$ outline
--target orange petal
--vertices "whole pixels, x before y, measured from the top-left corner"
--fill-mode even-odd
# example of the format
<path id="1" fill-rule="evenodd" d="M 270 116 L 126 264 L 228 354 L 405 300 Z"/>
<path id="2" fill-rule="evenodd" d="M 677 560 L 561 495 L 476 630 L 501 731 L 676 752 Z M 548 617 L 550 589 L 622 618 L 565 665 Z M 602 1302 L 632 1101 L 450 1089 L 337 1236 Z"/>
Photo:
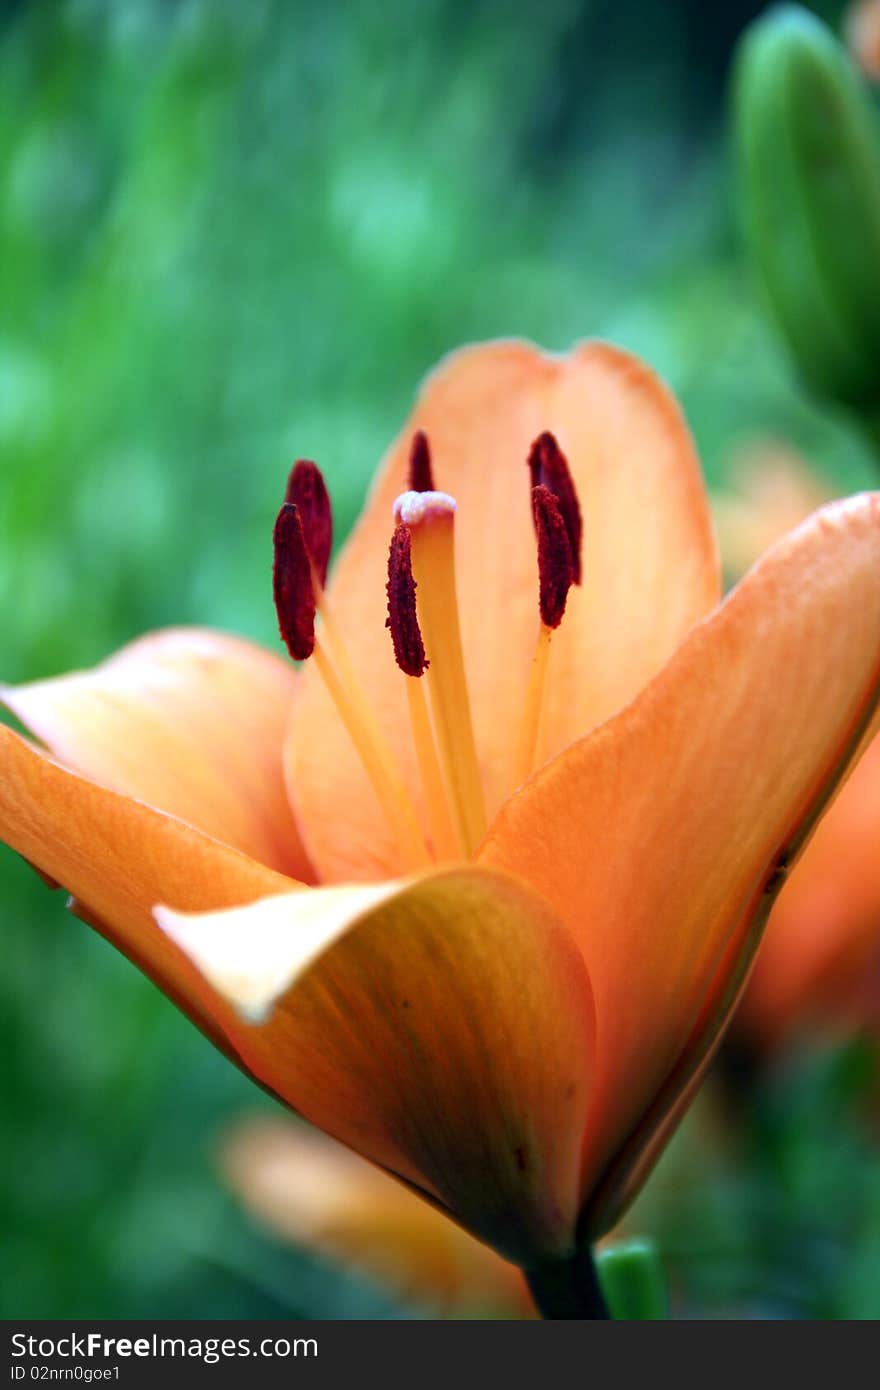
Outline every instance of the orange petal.
<path id="1" fill-rule="evenodd" d="M 171 629 L 141 638 L 94 669 L 17 687 L 6 687 L 0 694 L 14 714 L 66 765 L 112 789 L 130 795 L 184 820 L 267 865 L 301 879 L 311 876 L 284 788 L 280 755 L 295 683 L 295 670 L 277 657 L 240 638 L 202 629 Z"/>
<path id="2" fill-rule="evenodd" d="M 190 827 L 133 800 L 100 787 L 59 766 L 5 726 L 0 726 L 0 838 L 75 896 L 77 910 L 143 970 L 228 1054 L 230 1047 L 224 1036 L 241 1028 L 236 1014 L 155 925 L 150 908 L 159 900 L 172 901 L 186 910 L 220 908 L 290 888 L 291 881 Z"/>
<path id="3" fill-rule="evenodd" d="M 571 1249 L 579 1204 L 580 1151 L 592 1068 L 593 1014 L 590 989 L 578 950 L 542 900 L 515 879 L 482 869 L 463 868 L 387 885 L 320 889 L 268 899 L 245 909 L 192 917 L 157 908 L 157 918 L 213 984 L 256 1021 L 240 1042 L 248 1068 L 313 1123 L 428 1194 L 467 1228 L 519 1264 Z"/>
<path id="4" fill-rule="evenodd" d="M 452 1313 L 477 1311 L 519 1317 L 531 1315 L 532 1305 L 521 1273 L 399 1182 L 328 1138 L 284 1120 L 258 1117 L 241 1122 L 223 1139 L 220 1161 L 227 1180 L 246 1206 L 271 1229 L 285 1238 L 361 1270 L 405 1296 L 423 1300 Z"/>
<path id="5" fill-rule="evenodd" d="M 821 824 L 773 909 L 749 985 L 737 1016 L 737 1025 L 748 1030 L 764 1046 L 774 1046 L 799 1028 L 855 1028 L 877 1022 L 880 979 L 880 738 L 875 738 Z"/>
<path id="6" fill-rule="evenodd" d="M 687 1047 L 704 1010 L 723 995 L 749 950 L 748 929 L 779 885 L 774 866 L 805 834 L 848 760 L 877 699 L 880 646 L 880 495 L 828 507 L 767 555 L 712 617 L 697 628 L 663 672 L 626 711 L 563 754 L 506 806 L 488 838 L 480 860 L 519 871 L 543 893 L 578 938 L 593 985 L 597 1010 L 597 1081 L 588 1129 L 586 1180 L 589 1188 L 646 1111 Z"/>
<path id="7" fill-rule="evenodd" d="M 538 629 L 538 577 L 526 460 L 530 444 L 542 429 L 552 429 L 566 454 L 579 492 L 584 521 L 584 586 L 571 592 L 564 622 L 553 640 L 544 754 L 550 756 L 624 705 L 665 662 L 692 624 L 716 603 L 719 590 L 714 541 L 691 439 L 673 398 L 652 373 L 635 359 L 603 343 L 584 343 L 565 357 L 549 357 L 524 342 L 497 342 L 465 349 L 446 359 L 428 379 L 403 431 L 388 453 L 366 509 L 332 575 L 331 597 L 358 669 L 417 797 L 416 763 L 410 745 L 403 678 L 395 665 L 385 624 L 385 582 L 393 498 L 406 487 L 409 441 L 419 427 L 430 437 L 436 486 L 457 497 L 456 558 L 463 641 L 476 735 L 490 815 L 511 788 L 519 726 Z M 354 751 L 314 671 L 306 670 L 287 747 L 289 786 L 322 880 L 377 877 L 400 870 L 395 851 Z"/>

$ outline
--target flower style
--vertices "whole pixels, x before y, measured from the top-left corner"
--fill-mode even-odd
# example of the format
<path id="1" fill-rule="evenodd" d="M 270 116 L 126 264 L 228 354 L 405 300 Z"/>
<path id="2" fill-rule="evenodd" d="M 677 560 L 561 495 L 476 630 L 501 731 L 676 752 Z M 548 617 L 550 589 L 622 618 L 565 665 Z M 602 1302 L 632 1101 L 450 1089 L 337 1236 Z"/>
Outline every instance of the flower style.
<path id="1" fill-rule="evenodd" d="M 275 594 L 283 634 L 301 669 L 239 640 L 203 631 L 162 633 L 135 643 L 93 671 L 7 690 L 7 704 L 49 751 L 2 729 L 0 833 L 20 853 L 72 894 L 72 908 L 128 954 L 229 1056 L 301 1115 L 408 1184 L 490 1246 L 533 1273 L 570 1262 L 576 1249 L 608 1230 L 635 1193 L 687 1105 L 740 992 L 767 913 L 788 868 L 873 727 L 880 683 L 880 496 L 863 496 L 826 508 L 773 549 L 722 604 L 712 530 L 693 447 L 677 406 L 652 373 L 622 351 L 591 342 L 558 359 L 516 342 L 465 348 L 429 378 L 324 592 L 330 523 L 316 469 L 299 470 L 276 526 Z"/>

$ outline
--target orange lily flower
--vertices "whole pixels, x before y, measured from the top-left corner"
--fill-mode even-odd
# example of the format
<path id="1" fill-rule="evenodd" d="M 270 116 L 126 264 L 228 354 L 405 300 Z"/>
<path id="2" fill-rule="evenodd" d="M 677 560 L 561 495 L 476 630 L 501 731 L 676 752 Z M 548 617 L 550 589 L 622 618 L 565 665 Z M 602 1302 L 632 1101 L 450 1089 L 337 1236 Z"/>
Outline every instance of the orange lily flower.
<path id="1" fill-rule="evenodd" d="M 558 1316 L 597 1308 L 585 1246 L 608 1229 L 636 1192 L 691 1098 L 737 997 L 779 882 L 874 724 L 880 684 L 880 496 L 864 496 L 827 508 L 775 548 L 722 604 L 711 524 L 692 443 L 676 404 L 652 373 L 621 351 L 591 343 L 557 359 L 518 342 L 464 349 L 430 377 L 324 593 L 327 539 L 314 470 L 276 525 L 276 598 L 287 645 L 310 660 L 296 674 L 277 658 L 219 634 L 175 633 L 146 638 L 94 671 L 6 691 L 8 705 L 51 753 L 1 731 L 0 834 L 72 896 L 74 908 L 142 967 L 223 1050 L 302 1116 L 399 1178 L 528 1273 L 540 1306 Z M 575 538 L 578 498 L 585 539 L 582 562 Z M 387 575 L 395 653 L 385 634 Z"/>
<path id="2" fill-rule="evenodd" d="M 235 1193 L 260 1222 L 281 1237 L 371 1276 L 401 1295 L 438 1308 L 450 1316 L 480 1311 L 518 1319 L 532 1316 L 532 1306 L 523 1276 L 511 1265 L 396 1180 L 337 1143 L 292 1122 L 257 1116 L 240 1121 L 223 1138 L 219 1155 L 222 1171 Z"/>
<path id="3" fill-rule="evenodd" d="M 853 772 L 779 896 L 772 913 L 736 1021 L 736 1030 L 763 1049 L 775 1049 L 798 1033 L 843 1032 L 880 1026 L 880 869 L 876 847 L 880 844 L 880 740 L 875 739 Z M 821 484 L 798 454 L 782 445 L 764 445 L 743 458 L 736 493 L 715 498 L 714 507 L 726 571 L 742 574 L 775 540 L 827 499 Z"/>

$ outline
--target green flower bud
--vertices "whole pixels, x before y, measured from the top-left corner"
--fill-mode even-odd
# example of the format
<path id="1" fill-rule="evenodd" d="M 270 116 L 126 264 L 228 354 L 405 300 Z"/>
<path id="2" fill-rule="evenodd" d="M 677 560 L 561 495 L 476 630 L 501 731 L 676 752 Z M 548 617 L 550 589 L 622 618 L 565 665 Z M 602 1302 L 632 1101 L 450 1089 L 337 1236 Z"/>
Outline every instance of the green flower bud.
<path id="1" fill-rule="evenodd" d="M 599 1252 L 596 1263 L 599 1282 L 612 1317 L 617 1320 L 665 1320 L 668 1316 L 668 1304 L 664 1277 L 656 1246 L 649 1239 L 629 1239 Z"/>
<path id="2" fill-rule="evenodd" d="M 874 415 L 880 405 L 880 134 L 869 96 L 840 43 L 820 20 L 800 7 L 787 5 L 772 11 L 751 26 L 741 44 L 734 86 L 736 131 L 747 236 L 750 250 L 780 331 L 803 377 L 816 392 Z"/>

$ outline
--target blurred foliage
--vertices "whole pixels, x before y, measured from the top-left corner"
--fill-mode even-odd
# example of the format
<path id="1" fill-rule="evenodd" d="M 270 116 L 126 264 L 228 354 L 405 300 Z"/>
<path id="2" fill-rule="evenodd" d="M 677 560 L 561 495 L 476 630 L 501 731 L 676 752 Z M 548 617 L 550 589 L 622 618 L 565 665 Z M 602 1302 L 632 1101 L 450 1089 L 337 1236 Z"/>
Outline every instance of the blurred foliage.
<path id="1" fill-rule="evenodd" d="M 855 1038 L 847 1042 L 803 1045 L 771 1060 L 745 1055 L 728 1042 L 708 1083 L 625 1223 L 629 1229 L 650 1232 L 663 1254 L 675 1315 L 723 1318 L 875 1318 L 880 1316 L 880 1166 L 876 1160 L 880 1133 L 880 1054 L 876 1040 Z"/>
<path id="2" fill-rule="evenodd" d="M 555 349 L 597 334 L 644 354 L 680 393 L 712 481 L 740 442 L 770 432 L 791 440 L 846 492 L 870 481 L 870 459 L 845 422 L 820 413 L 794 385 L 742 264 L 724 133 L 724 90 L 732 40 L 761 5 L 581 0 L 369 0 L 356 6 L 312 1 L 49 0 L 0 8 L 0 301 L 2 678 L 17 681 L 92 663 L 147 627 L 200 621 L 274 641 L 268 537 L 287 465 L 299 453 L 325 465 L 343 534 L 423 372 L 443 353 L 466 339 L 524 333 Z M 74 920 L 18 859 L 3 853 L 1 1224 L 4 1236 L 3 1316 L 401 1316 L 385 1295 L 250 1230 L 214 1176 L 212 1142 L 228 1117 L 254 1102 L 254 1090 L 100 939 Z M 862 1119 L 847 1108 L 845 1077 L 820 1079 L 828 1107 L 813 1108 L 809 1078 L 780 1088 L 769 1134 L 755 1135 L 753 1161 L 720 1158 L 651 1215 L 687 1307 L 867 1314 L 879 1284 L 880 1186 L 870 1167 Z M 787 1285 L 815 1269 L 805 1301 Z M 669 1161 L 696 1139 L 691 1124 Z"/>

